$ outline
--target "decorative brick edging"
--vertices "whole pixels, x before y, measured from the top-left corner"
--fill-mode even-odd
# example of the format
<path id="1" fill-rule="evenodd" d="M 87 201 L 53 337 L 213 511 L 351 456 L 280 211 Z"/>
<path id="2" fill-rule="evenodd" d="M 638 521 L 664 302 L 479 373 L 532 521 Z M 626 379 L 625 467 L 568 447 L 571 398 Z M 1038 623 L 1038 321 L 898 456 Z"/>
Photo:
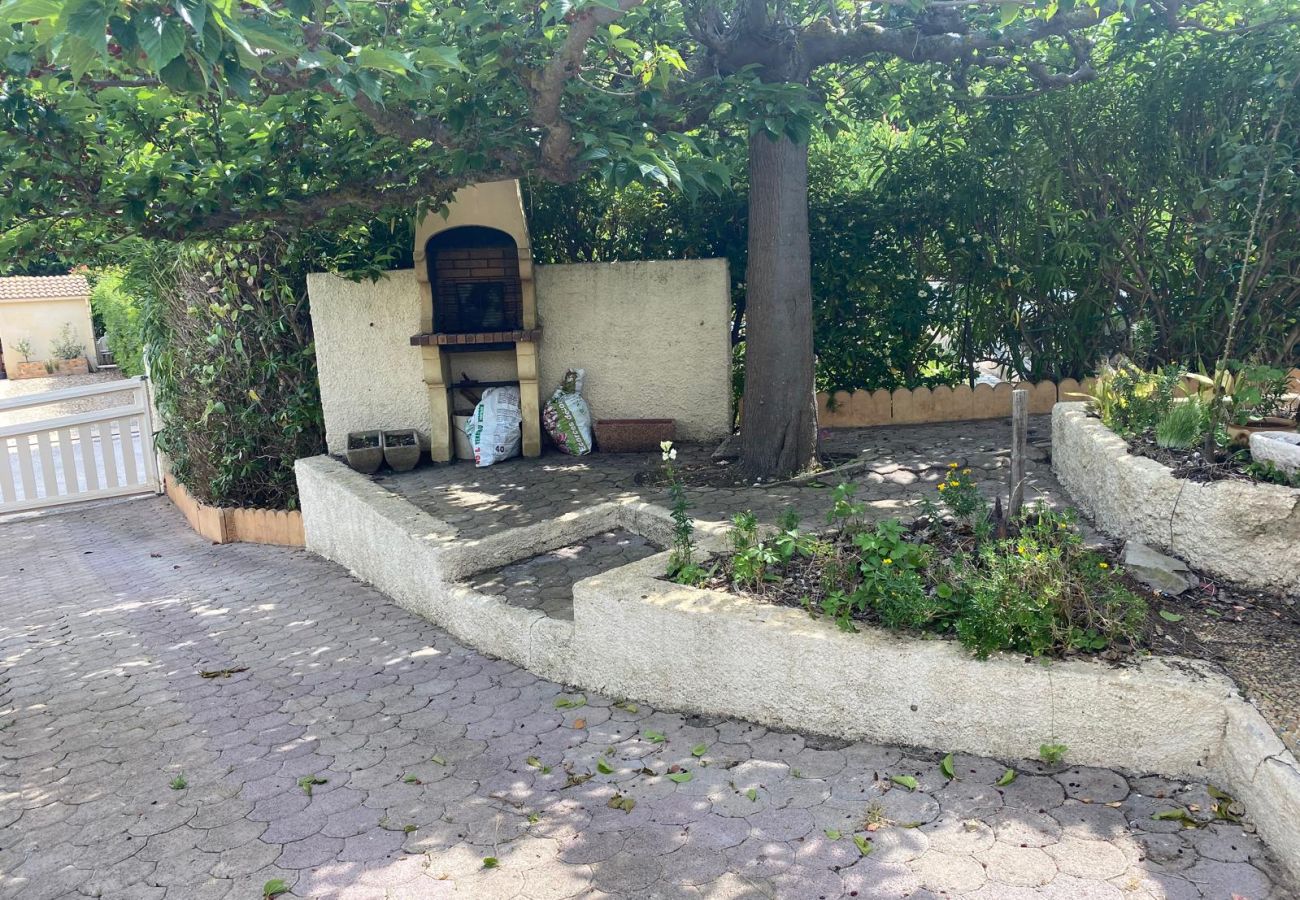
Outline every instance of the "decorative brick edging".
<path id="1" fill-rule="evenodd" d="M 985 385 L 926 388 L 825 393 L 817 394 L 819 424 L 823 427 L 840 428 L 1004 418 L 1011 415 L 1011 391 L 1023 388 L 1030 391 L 1030 414 L 1048 414 L 1057 401 L 1073 399 L 1069 394 L 1091 392 L 1093 379 L 1083 380 L 1066 379 L 1059 383 L 1050 382 Z"/>
<path id="2" fill-rule="evenodd" d="M 1012 391 L 1021 388 L 1030 390 L 1030 414 L 1050 414 L 1055 403 L 1080 400 L 1075 394 L 1091 393 L 1096 379 L 1076 380 L 1068 377 L 1058 383 L 1053 381 L 1008 383 L 995 386 L 985 385 L 926 388 L 825 393 L 820 391 L 817 396 L 819 425 L 831 428 L 867 427 L 894 424 L 909 424 L 1001 418 L 1010 417 Z M 1293 369 L 1290 374 L 1293 390 L 1300 392 L 1300 369 Z"/>
<path id="3" fill-rule="evenodd" d="M 301 511 L 215 507 L 199 502 L 171 474 L 164 475 L 165 491 L 168 497 L 181 512 L 192 530 L 215 543 L 245 542 L 298 547 L 306 546 Z"/>

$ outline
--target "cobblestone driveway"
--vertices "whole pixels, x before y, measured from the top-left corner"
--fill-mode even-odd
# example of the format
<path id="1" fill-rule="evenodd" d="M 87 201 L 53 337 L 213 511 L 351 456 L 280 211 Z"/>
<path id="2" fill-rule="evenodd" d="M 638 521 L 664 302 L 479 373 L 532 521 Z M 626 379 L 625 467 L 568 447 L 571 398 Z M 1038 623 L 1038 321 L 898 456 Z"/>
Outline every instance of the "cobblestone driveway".
<path id="1" fill-rule="evenodd" d="M 778 733 L 739 722 L 686 717 L 589 693 L 580 695 L 467 649 L 332 566 L 303 552 L 244 545 L 213 547 L 186 530 L 167 503 L 151 499 L 0 525 L 0 891 L 3 897 L 258 898 L 267 879 L 281 878 L 297 897 L 418 898 L 710 897 L 1216 898 L 1286 898 L 1256 837 L 1228 824 L 1189 829 L 1152 815 L 1179 806 L 1204 814 L 1212 805 L 1204 787 L 1092 769 L 1047 773 L 1020 762 L 1018 778 L 999 788 L 1005 764 L 958 754 L 952 783 L 941 774 L 938 754 Z M 890 776 L 915 777 L 911 792 Z"/>

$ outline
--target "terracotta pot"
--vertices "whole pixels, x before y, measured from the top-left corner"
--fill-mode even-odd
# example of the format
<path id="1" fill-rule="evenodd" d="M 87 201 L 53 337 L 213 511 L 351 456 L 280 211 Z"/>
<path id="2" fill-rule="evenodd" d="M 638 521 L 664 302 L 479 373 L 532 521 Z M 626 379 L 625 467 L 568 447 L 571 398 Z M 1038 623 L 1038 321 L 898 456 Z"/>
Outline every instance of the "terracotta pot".
<path id="1" fill-rule="evenodd" d="M 1252 420 L 1244 425 L 1229 424 L 1227 428 L 1231 445 L 1237 447 L 1248 447 L 1251 434 L 1267 431 L 1296 432 L 1298 423 L 1293 419 L 1277 417 L 1266 417 L 1258 420 Z"/>
<path id="2" fill-rule="evenodd" d="M 412 429 L 382 431 L 383 456 L 390 468 L 397 472 L 403 472 L 414 468 L 420 457 L 420 448 L 417 433 Z"/>
<path id="3" fill-rule="evenodd" d="M 14 370 L 8 374 L 10 378 L 17 379 L 25 379 L 43 377 L 48 377 L 49 373 L 44 362 L 20 362 L 15 365 Z"/>
<path id="4" fill-rule="evenodd" d="M 384 456 L 380 432 L 375 430 L 371 431 L 353 432 L 348 434 L 346 456 L 348 465 L 356 471 L 363 474 L 374 474 L 383 462 Z"/>

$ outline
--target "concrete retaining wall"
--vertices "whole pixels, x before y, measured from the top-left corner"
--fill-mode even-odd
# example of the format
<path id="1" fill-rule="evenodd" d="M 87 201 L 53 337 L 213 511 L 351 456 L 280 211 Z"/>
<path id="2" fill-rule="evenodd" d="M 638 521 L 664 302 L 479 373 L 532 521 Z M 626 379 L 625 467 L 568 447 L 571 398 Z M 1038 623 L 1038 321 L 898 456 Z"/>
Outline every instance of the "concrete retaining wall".
<path id="1" fill-rule="evenodd" d="M 1199 568 L 1250 587 L 1288 594 L 1300 594 L 1300 489 L 1230 480 L 1202 484 L 1174 477 L 1168 468 L 1153 460 L 1129 455 L 1125 441 L 1086 413 L 1084 403 L 1062 403 L 1053 409 L 1052 469 L 1078 506 L 1090 515 L 1099 529 L 1118 537 L 1131 538 L 1156 546 Z"/>
<path id="2" fill-rule="evenodd" d="M 616 525 L 666 544 L 672 529 L 666 511 L 641 503 L 606 503 L 554 520 L 468 542 L 457 541 L 455 530 L 330 458 L 320 457 L 297 462 L 308 548 L 351 569 L 408 608 L 484 652 L 507 658 L 547 678 L 611 695 L 642 699 L 662 707 L 745 718 L 759 723 L 844 737 L 1012 758 L 1034 757 L 1046 741 L 1068 744 L 1070 762 L 1212 780 L 1245 802 L 1259 832 L 1293 876 L 1300 879 L 1300 768 L 1255 709 L 1239 697 L 1233 683 L 1197 661 L 1149 659 L 1123 668 L 1096 662 L 1030 662 L 1005 654 L 980 662 L 952 642 L 926 641 L 872 629 L 847 634 L 826 620 L 726 593 L 685 588 L 660 580 L 668 555 L 663 553 L 580 581 L 574 586 L 574 620 L 566 623 L 479 593 L 453 579 L 556 548 Z M 701 536 L 705 549 L 719 549 L 725 537 L 716 531 Z"/>

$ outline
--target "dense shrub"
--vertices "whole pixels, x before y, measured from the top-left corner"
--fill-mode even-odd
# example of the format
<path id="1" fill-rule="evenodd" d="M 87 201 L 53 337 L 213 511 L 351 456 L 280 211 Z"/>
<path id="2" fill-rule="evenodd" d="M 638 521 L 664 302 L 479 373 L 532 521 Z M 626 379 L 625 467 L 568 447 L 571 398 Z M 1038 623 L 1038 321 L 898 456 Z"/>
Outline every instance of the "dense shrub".
<path id="1" fill-rule="evenodd" d="M 93 313 L 102 327 L 116 364 L 125 376 L 137 376 L 145 373 L 142 351 L 142 340 L 139 301 L 125 280 L 125 271 L 119 267 L 98 272 L 90 299 Z"/>
<path id="2" fill-rule="evenodd" d="M 142 300 L 143 334 L 149 350 L 151 375 L 162 424 L 157 445 L 167 455 L 175 477 L 203 502 L 226 506 L 294 508 L 297 500 L 293 460 L 323 452 L 323 426 L 303 271 L 295 269 L 294 249 L 271 235 L 247 242 L 153 247 L 139 260 L 149 286 Z"/>

